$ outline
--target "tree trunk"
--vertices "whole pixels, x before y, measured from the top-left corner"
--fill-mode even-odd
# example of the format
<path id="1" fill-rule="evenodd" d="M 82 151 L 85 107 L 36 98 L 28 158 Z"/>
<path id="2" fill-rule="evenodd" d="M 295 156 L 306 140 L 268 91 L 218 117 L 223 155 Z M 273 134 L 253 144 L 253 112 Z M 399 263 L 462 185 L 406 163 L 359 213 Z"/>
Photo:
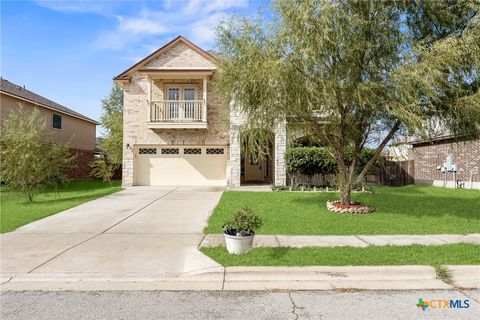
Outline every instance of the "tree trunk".
<path id="1" fill-rule="evenodd" d="M 351 202 L 351 190 L 349 182 L 342 187 L 341 194 L 341 203 L 345 205 L 350 204 Z"/>
<path id="2" fill-rule="evenodd" d="M 341 203 L 345 205 L 346 205 L 350 204 L 350 200 L 351 190 L 352 180 L 346 166 L 343 163 L 343 161 L 338 161 L 337 159 L 339 171 L 338 174 L 338 186 L 341 193 Z"/>

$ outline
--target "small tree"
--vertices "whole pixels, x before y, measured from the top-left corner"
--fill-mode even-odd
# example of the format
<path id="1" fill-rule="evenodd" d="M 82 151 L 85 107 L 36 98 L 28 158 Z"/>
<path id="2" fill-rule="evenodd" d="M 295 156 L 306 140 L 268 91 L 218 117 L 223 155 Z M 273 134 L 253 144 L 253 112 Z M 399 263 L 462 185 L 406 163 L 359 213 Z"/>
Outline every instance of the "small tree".
<path id="1" fill-rule="evenodd" d="M 417 132 L 429 132 L 438 123 L 453 133 L 478 136 L 480 129 L 480 94 L 479 90 L 480 50 L 480 3 L 476 0 L 459 0 L 445 1 L 423 0 L 413 1 L 351 0 L 326 1 L 312 0 L 275 0 L 272 22 L 268 25 L 261 20 L 235 17 L 218 26 L 218 45 L 226 58 L 216 76 L 215 86 L 226 102 L 233 102 L 248 118 L 247 125 L 273 132 L 277 124 L 286 120 L 296 129 L 317 137 L 331 147 L 337 164 L 342 204 L 349 204 L 352 186 L 363 181 L 368 171 L 380 156 L 383 149 L 396 135 Z M 359 160 L 364 146 L 374 147 L 373 157 L 357 171 Z"/>
<path id="2" fill-rule="evenodd" d="M 39 188 L 48 184 L 55 185 L 65 182 L 66 179 L 64 174 L 70 167 L 72 163 L 73 157 L 70 152 L 67 145 L 55 144 L 47 141 L 45 129 L 46 125 L 45 120 L 39 116 L 38 110 L 28 113 L 22 109 L 9 114 L 3 123 L 2 132 L 0 142 L 1 151 L 0 176 L 2 182 L 5 183 L 6 187 L 26 194 L 30 202 L 33 201 L 34 194 Z"/>
<path id="3" fill-rule="evenodd" d="M 112 165 L 108 163 L 106 159 L 99 159 L 94 161 L 91 165 L 92 170 L 91 173 L 95 178 L 102 179 L 102 181 L 107 182 L 112 186 L 112 182 L 111 181 L 114 174 L 115 167 Z"/>
<path id="4" fill-rule="evenodd" d="M 120 86 L 114 84 L 108 97 L 102 100 L 102 105 L 103 113 L 100 120 L 105 131 L 106 131 L 104 136 L 101 140 L 100 147 L 103 153 L 103 159 L 96 160 L 92 165 L 92 175 L 105 181 L 111 183 L 111 180 L 116 170 L 122 165 L 123 149 L 123 92 Z"/>

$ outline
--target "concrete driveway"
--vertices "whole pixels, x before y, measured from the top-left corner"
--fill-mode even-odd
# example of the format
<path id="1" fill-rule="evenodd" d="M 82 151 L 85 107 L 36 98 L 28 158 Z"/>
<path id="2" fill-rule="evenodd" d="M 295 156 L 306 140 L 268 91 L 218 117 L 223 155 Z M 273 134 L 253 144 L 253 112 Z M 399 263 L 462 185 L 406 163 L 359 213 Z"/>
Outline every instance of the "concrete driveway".
<path id="1" fill-rule="evenodd" d="M 0 267 L 3 283 L 25 283 L 33 281 L 39 282 L 78 281 L 89 279 L 120 281 L 146 279 L 168 279 L 197 274 L 215 274 L 224 270 L 221 266 L 198 251 L 197 248 L 203 237 L 202 231 L 209 216 L 221 197 L 224 188 L 218 187 L 134 187 L 100 199 L 95 200 L 19 228 L 15 231 L 1 235 L 1 262 Z"/>

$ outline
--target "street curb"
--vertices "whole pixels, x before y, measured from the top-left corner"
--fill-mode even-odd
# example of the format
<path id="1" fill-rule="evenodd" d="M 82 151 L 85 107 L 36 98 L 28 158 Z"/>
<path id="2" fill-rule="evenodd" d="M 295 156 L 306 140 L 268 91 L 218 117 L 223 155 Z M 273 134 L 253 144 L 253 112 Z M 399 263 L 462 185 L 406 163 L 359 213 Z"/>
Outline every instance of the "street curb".
<path id="1" fill-rule="evenodd" d="M 341 267 L 325 266 L 295 267 L 222 267 L 181 275 L 176 277 L 146 276 L 116 277 L 96 276 L 92 274 L 64 274 L 60 275 L 50 274 L 17 274 L 0 286 L 0 291 L 28 291 L 32 290 L 49 291 L 83 291 L 106 290 L 251 290 L 414 290 L 424 290 L 451 289 L 462 286 L 456 284 L 452 286 L 438 279 L 435 268 L 428 266 L 413 266 L 345 266 Z M 475 275 L 480 266 L 445 266 L 453 274 L 454 281 L 462 281 L 466 288 L 480 288 L 479 282 Z M 1 278 L 8 278 L 4 274 Z"/>

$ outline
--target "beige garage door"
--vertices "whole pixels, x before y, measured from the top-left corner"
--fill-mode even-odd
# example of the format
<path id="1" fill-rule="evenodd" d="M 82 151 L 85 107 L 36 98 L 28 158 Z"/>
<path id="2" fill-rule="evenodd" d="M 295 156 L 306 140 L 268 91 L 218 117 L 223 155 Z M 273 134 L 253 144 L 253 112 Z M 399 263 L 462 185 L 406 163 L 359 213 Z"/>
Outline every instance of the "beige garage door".
<path id="1" fill-rule="evenodd" d="M 154 186 L 163 185 L 226 185 L 226 180 L 227 152 L 226 147 L 214 147 L 194 146 L 190 147 L 178 146 L 143 146 L 135 148 L 135 171 L 134 173 L 136 185 L 150 185 Z"/>

